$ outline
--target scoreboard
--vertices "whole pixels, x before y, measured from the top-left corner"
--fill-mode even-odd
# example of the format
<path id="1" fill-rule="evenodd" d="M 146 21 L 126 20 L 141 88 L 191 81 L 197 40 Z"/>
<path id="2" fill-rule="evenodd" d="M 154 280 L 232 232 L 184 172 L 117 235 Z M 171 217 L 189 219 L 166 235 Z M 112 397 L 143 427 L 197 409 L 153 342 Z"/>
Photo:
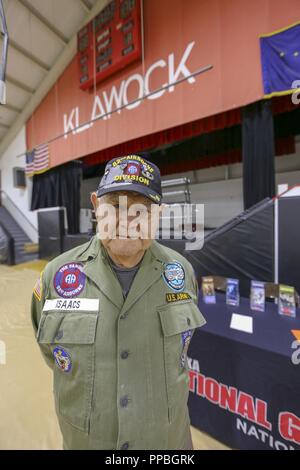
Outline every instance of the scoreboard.
<path id="1" fill-rule="evenodd" d="M 78 36 L 78 49 L 79 85 L 81 89 L 85 90 L 93 86 L 136 60 L 141 58 L 142 53 L 141 34 L 141 7 L 140 0 L 112 0 L 92 21 L 79 31 Z"/>

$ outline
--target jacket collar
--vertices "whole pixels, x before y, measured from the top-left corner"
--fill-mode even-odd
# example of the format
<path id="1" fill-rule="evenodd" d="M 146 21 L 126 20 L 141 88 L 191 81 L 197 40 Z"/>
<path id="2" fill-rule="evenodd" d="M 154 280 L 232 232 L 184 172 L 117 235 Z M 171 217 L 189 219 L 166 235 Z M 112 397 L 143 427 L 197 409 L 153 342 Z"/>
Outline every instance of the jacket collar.
<path id="1" fill-rule="evenodd" d="M 140 267 L 134 279 L 133 283 L 126 299 L 122 308 L 122 313 L 127 312 L 146 292 L 154 283 L 158 281 L 161 276 L 163 272 L 164 268 L 163 262 L 159 259 L 157 259 L 152 246 L 145 252 L 145 254 Z"/>
<path id="2" fill-rule="evenodd" d="M 97 235 L 96 235 L 91 238 L 91 239 L 89 243 L 84 245 L 83 250 L 84 251 L 79 252 L 78 257 L 78 261 L 84 262 L 89 261 L 92 259 L 96 258 L 101 250 L 101 245 L 100 241 L 97 237 Z"/>
<path id="3" fill-rule="evenodd" d="M 142 295 L 159 279 L 163 272 L 164 268 L 163 252 L 157 242 L 153 241 L 151 246 L 146 250 L 145 254 L 127 297 L 124 299 L 121 287 L 116 275 L 110 265 L 108 253 L 96 235 L 91 240 L 89 244 L 78 257 L 84 264 L 83 272 L 90 278 L 111 302 L 120 309 L 123 313 L 131 308 L 135 302 L 139 300 Z"/>

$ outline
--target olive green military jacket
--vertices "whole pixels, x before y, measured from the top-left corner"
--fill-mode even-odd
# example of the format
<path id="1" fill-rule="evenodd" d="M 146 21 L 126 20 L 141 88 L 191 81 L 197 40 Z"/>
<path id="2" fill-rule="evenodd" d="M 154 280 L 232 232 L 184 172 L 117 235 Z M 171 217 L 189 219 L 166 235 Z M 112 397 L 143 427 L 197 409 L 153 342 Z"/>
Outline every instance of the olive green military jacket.
<path id="1" fill-rule="evenodd" d="M 52 260 L 46 267 L 32 295 L 32 321 L 39 346 L 47 363 L 53 369 L 53 384 L 55 405 L 63 440 L 64 449 L 148 449 L 155 450 L 184 448 L 189 431 L 190 422 L 187 404 L 189 390 L 189 378 L 186 355 L 190 339 L 195 329 L 206 323 L 197 306 L 198 288 L 191 264 L 178 253 L 154 241 L 145 254 L 127 297 L 124 299 L 120 284 L 109 262 L 107 252 L 96 236 L 91 241 L 67 252 Z"/>

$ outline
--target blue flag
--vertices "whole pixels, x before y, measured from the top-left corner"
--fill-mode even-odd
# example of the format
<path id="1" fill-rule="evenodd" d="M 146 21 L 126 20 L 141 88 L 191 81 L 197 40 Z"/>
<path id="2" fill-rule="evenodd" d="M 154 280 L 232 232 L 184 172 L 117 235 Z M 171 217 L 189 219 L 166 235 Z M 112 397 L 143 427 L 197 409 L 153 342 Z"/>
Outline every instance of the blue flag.
<path id="1" fill-rule="evenodd" d="M 266 97 L 277 96 L 291 93 L 300 87 L 300 23 L 273 33 L 260 36 L 260 41 L 264 92 Z"/>

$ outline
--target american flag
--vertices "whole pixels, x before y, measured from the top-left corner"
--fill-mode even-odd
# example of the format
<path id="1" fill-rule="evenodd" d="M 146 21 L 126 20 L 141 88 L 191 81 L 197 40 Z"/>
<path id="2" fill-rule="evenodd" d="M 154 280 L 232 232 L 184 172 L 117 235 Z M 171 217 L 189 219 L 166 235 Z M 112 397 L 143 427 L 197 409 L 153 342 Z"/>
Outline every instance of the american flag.
<path id="1" fill-rule="evenodd" d="M 39 146 L 32 150 L 26 153 L 26 175 L 31 176 L 45 172 L 49 167 L 49 148 L 48 144 L 43 144 Z"/>

